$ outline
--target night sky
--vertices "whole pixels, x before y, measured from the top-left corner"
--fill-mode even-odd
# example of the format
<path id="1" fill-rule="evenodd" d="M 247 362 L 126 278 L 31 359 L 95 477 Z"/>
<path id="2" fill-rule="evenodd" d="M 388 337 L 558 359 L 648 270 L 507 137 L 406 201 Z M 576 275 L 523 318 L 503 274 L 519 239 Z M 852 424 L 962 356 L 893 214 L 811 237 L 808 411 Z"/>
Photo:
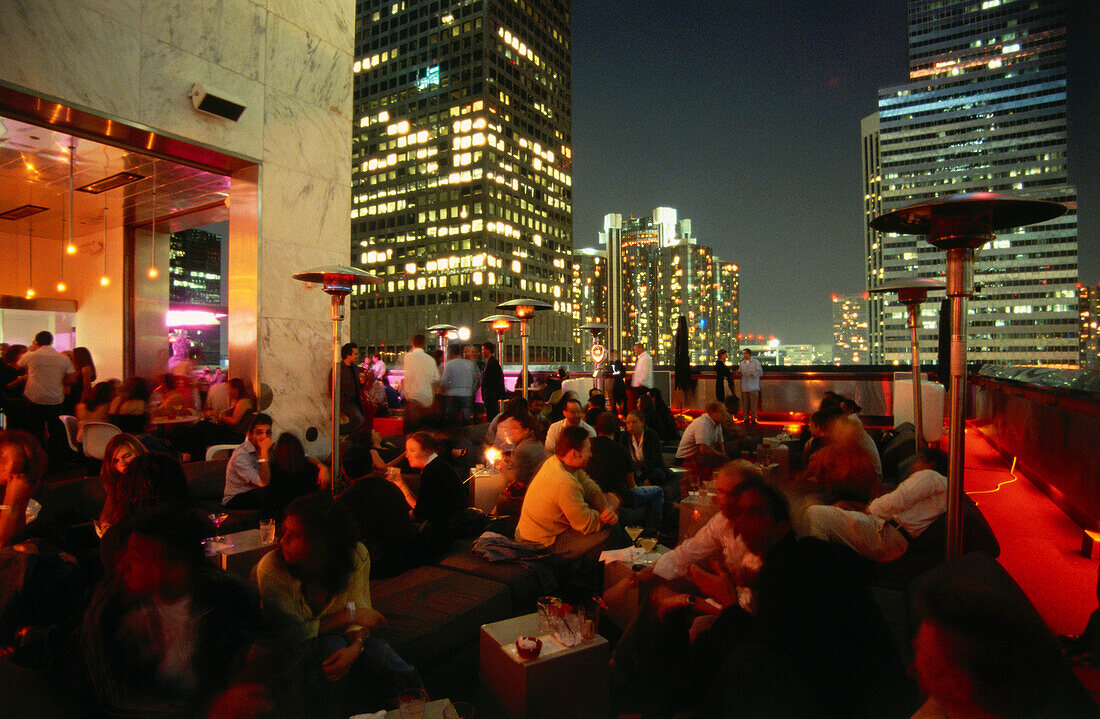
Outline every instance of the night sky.
<path id="1" fill-rule="evenodd" d="M 902 0 L 776 1 L 609 0 L 573 3 L 573 136 L 574 246 L 594 247 L 606 212 L 646 216 L 657 206 L 670 206 L 690 220 L 697 240 L 741 267 L 741 318 L 743 332 L 775 335 L 784 343 L 832 343 L 830 294 L 864 291 L 860 120 L 876 110 L 877 88 L 907 81 L 906 3 Z M 1076 0 L 1070 27 L 1070 174 L 1079 194 L 1081 282 L 1100 282 L 1100 151 L 1097 147 L 1100 62 L 1095 53 L 1097 1 Z"/>

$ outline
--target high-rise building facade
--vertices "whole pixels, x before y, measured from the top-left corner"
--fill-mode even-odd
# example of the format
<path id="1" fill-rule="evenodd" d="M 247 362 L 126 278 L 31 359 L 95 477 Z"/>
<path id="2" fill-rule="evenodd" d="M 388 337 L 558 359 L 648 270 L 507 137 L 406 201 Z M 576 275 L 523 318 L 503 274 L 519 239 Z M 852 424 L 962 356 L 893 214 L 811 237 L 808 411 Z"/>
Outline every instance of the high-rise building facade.
<path id="1" fill-rule="evenodd" d="M 839 295 L 833 294 L 831 298 L 833 325 L 833 364 L 838 365 L 869 364 L 869 351 L 867 311 L 868 303 L 866 294 L 853 294 Z"/>
<path id="2" fill-rule="evenodd" d="M 879 116 L 877 112 L 861 120 L 863 201 L 864 229 L 865 268 L 867 291 L 884 283 L 883 254 L 883 234 L 872 228 L 870 222 L 882 213 L 882 173 L 880 151 L 880 127 Z M 882 322 L 883 318 L 884 298 L 879 292 L 868 296 L 868 326 L 869 360 L 870 364 L 881 364 L 884 360 L 884 334 Z"/>
<path id="3" fill-rule="evenodd" d="M 580 248 L 573 253 L 571 264 L 570 302 L 572 309 L 572 319 L 573 337 L 575 348 L 574 361 L 582 364 L 588 361 L 588 351 L 592 343 L 592 337 L 590 331 L 580 329 L 582 325 L 589 323 L 607 323 L 608 315 L 608 284 L 607 255 L 605 251 L 588 248 Z M 608 332 L 604 331 L 602 339 L 606 342 Z"/>
<path id="4" fill-rule="evenodd" d="M 598 241 L 606 247 L 608 270 L 609 349 L 628 350 L 637 342 L 650 349 L 659 363 L 672 364 L 675 334 L 681 315 L 687 320 L 689 332 L 689 353 L 692 364 L 705 365 L 713 363 L 718 348 L 736 349 L 739 326 L 739 271 L 738 266 L 715 257 L 712 248 L 699 244 L 692 234 L 690 219 L 678 219 L 676 209 L 658 206 L 649 216 L 624 218 L 619 214 L 607 214 Z M 618 258 L 621 270 L 615 272 L 613 265 Z"/>
<path id="5" fill-rule="evenodd" d="M 1079 365 L 1081 369 L 1094 370 L 1100 370 L 1100 285 L 1093 287 L 1082 285 L 1078 287 L 1078 302 L 1077 306 L 1079 321 Z"/>
<path id="6" fill-rule="evenodd" d="M 1074 363 L 1078 353 L 1076 300 L 1077 266 L 1076 193 L 1067 178 L 1065 4 L 1062 0 L 1035 2 L 1000 0 L 909 0 L 909 83 L 880 90 L 878 107 L 882 211 L 888 211 L 922 200 L 964 192 L 991 191 L 1066 203 L 1068 214 L 1043 224 L 1003 232 L 979 251 L 974 273 L 976 289 L 969 311 L 969 352 L 973 360 L 998 363 Z M 918 236 L 883 236 L 881 261 L 869 257 L 868 286 L 906 277 L 943 277 L 944 253 Z M 881 317 L 884 361 L 906 362 L 910 354 L 905 307 L 887 298 Z M 925 318 L 919 331 L 925 359 L 932 360 L 937 346 L 935 318 Z"/>
<path id="7" fill-rule="evenodd" d="M 223 256 L 224 239 L 221 235 L 199 228 L 193 228 L 172 233 L 169 239 L 169 307 L 174 310 L 198 310 L 226 316 L 228 299 L 224 281 Z M 221 323 L 207 326 L 193 326 L 186 329 L 188 338 L 201 352 L 200 361 L 204 364 L 217 365 L 228 358 L 227 335 Z"/>
<path id="8" fill-rule="evenodd" d="M 356 7 L 356 56 L 354 74 L 352 257 L 354 264 L 379 276 L 383 282 L 351 297 L 351 338 L 393 360 L 412 334 L 440 321 L 477 330 L 480 318 L 495 313 L 497 303 L 528 296 L 554 306 L 531 323 L 530 355 L 532 363 L 558 363 L 572 360 L 570 283 L 572 247 L 570 3 L 566 0 L 526 3 L 509 0 L 358 0 Z"/>
<path id="9" fill-rule="evenodd" d="M 726 349 L 736 359 L 739 351 L 740 318 L 739 313 L 739 266 L 733 263 L 715 259 L 716 283 L 717 293 L 715 303 L 715 329 L 716 345 L 715 350 Z"/>

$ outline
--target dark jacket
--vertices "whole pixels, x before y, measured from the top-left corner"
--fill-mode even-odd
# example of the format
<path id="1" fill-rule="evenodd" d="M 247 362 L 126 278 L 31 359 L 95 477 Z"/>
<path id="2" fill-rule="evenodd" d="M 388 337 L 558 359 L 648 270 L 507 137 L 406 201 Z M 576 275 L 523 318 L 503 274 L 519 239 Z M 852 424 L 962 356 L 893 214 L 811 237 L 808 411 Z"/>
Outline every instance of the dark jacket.
<path id="1" fill-rule="evenodd" d="M 506 394 L 504 375 L 502 367 L 498 359 L 493 355 L 486 363 L 482 375 L 482 383 L 481 388 L 483 401 L 487 405 L 492 402 L 501 400 Z"/>
<path id="2" fill-rule="evenodd" d="M 715 393 L 717 401 L 724 401 L 726 394 L 726 388 L 728 385 L 731 395 L 735 394 L 732 383 L 732 375 L 730 370 L 724 361 L 718 360 L 715 365 L 716 380 Z"/>
<path id="3" fill-rule="evenodd" d="M 623 433 L 622 443 L 631 459 L 636 476 L 654 468 L 666 468 L 661 449 L 661 441 L 657 432 L 649 427 L 644 427 L 642 447 L 643 453 L 643 462 L 634 461 L 632 446 L 633 440 L 629 433 Z"/>

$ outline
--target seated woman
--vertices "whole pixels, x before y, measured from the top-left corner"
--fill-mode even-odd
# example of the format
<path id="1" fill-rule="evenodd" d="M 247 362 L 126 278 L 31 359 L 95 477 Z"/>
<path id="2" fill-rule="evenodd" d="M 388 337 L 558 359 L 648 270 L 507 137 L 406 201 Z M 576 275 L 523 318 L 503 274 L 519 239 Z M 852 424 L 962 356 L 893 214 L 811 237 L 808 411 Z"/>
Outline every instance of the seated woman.
<path id="1" fill-rule="evenodd" d="M 188 413 L 186 398 L 181 390 L 179 377 L 172 374 L 164 374 L 160 385 L 153 391 L 158 399 L 150 413 L 152 417 L 174 418 Z"/>
<path id="2" fill-rule="evenodd" d="M 369 635 L 372 630 L 385 625 L 385 618 L 371 606 L 369 582 L 370 557 L 364 545 L 357 541 L 353 524 L 345 509 L 326 495 L 318 493 L 298 498 L 286 507 L 278 549 L 265 555 L 256 568 L 256 577 L 266 617 L 278 630 L 292 662 L 292 681 L 300 683 L 302 697 L 312 716 L 342 717 L 394 706 L 393 698 L 402 690 L 423 686 L 417 671 L 400 657 L 384 640 Z"/>
<path id="3" fill-rule="evenodd" d="M 493 516 L 510 516 L 518 519 L 527 487 L 548 455 L 542 442 L 534 431 L 537 421 L 521 407 L 506 416 L 499 424 L 498 437 L 504 437 L 512 451 L 505 454 L 501 469 L 506 484 L 492 512 Z"/>
<path id="4" fill-rule="evenodd" d="M 110 407 L 115 394 L 114 386 L 110 382 L 104 381 L 95 384 L 91 391 L 91 395 L 88 399 L 77 404 L 76 409 L 76 415 L 78 422 L 77 442 L 83 440 L 83 426 L 90 422 L 110 422 Z"/>
<path id="5" fill-rule="evenodd" d="M 110 421 L 125 432 L 136 435 L 144 431 L 148 419 L 150 392 L 149 384 L 142 377 L 131 377 L 122 384 L 117 394 L 112 400 L 109 412 L 110 416 Z"/>
<path id="6" fill-rule="evenodd" d="M 406 439 L 406 456 L 410 467 L 421 471 L 417 493 L 413 493 L 397 467 L 390 468 L 387 478 L 401 490 L 411 508 L 410 515 L 414 520 L 421 522 L 429 521 L 439 524 L 445 523 L 468 506 L 468 491 L 455 470 L 439 452 L 440 444 L 429 432 L 417 431 Z"/>
<path id="7" fill-rule="evenodd" d="M 277 519 L 281 517 L 286 506 L 296 498 L 315 492 L 328 483 L 328 470 L 315 460 L 306 455 L 302 443 L 294 433 L 283 432 L 268 452 L 270 479 L 262 502 L 261 517 Z"/>
<path id="8" fill-rule="evenodd" d="M 46 456 L 42 448 L 32 436 L 24 432 L 14 430 L 0 431 L 0 491 L 3 495 L 3 502 L 0 506 L 0 548 L 9 546 L 26 525 L 28 505 L 46 471 Z"/>
<path id="9" fill-rule="evenodd" d="M 120 551 L 125 548 L 134 518 L 144 510 L 156 507 L 169 507 L 181 512 L 189 510 L 193 504 L 188 492 L 186 476 L 178 459 L 166 453 L 155 452 L 143 454 L 131 461 L 117 481 L 111 514 L 103 518 L 110 527 L 101 536 L 100 552 L 104 567 L 109 572 L 114 572 Z"/>
<path id="10" fill-rule="evenodd" d="M 97 535 L 102 537 L 110 526 L 115 513 L 116 496 L 120 479 L 129 465 L 136 459 L 146 453 L 146 449 L 136 437 L 123 432 L 110 439 L 105 450 L 100 476 L 105 496 L 105 501 L 98 519 L 94 523 Z"/>
<path id="11" fill-rule="evenodd" d="M 206 412 L 207 418 L 190 427 L 182 428 L 173 438 L 173 442 L 181 451 L 190 455 L 191 459 L 201 461 L 207 448 L 217 444 L 238 444 L 243 442 L 254 412 L 254 406 L 245 383 L 239 378 L 232 378 L 228 383 L 229 408 L 219 413 Z"/>

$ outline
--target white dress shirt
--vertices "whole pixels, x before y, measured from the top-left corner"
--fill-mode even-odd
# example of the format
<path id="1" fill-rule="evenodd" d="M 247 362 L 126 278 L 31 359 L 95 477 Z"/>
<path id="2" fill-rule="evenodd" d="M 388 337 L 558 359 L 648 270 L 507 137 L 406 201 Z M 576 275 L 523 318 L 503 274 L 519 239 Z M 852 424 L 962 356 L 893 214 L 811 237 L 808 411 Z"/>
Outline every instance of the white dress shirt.
<path id="1" fill-rule="evenodd" d="M 741 361 L 739 367 L 741 382 L 741 388 L 743 392 L 756 391 L 761 391 L 760 380 L 763 373 L 762 366 L 758 360 L 754 358 Z"/>
<path id="2" fill-rule="evenodd" d="M 637 356 L 636 363 L 632 375 L 631 386 L 635 388 L 643 387 L 650 388 L 654 387 L 653 376 L 653 362 L 652 357 L 648 351 L 644 351 Z"/>
<path id="3" fill-rule="evenodd" d="M 715 422 L 708 414 L 704 413 L 691 422 L 684 431 L 675 456 L 679 459 L 685 459 L 695 455 L 700 445 L 705 445 L 716 449 L 721 447 L 724 441 L 721 424 Z"/>
<path id="4" fill-rule="evenodd" d="M 17 361 L 17 367 L 27 369 L 24 395 L 29 402 L 40 405 L 58 405 L 64 402 L 65 397 L 64 376 L 77 372 L 68 356 L 58 352 L 51 346 L 43 346 L 26 353 Z"/>
<path id="5" fill-rule="evenodd" d="M 554 453 L 559 436 L 567 425 L 567 420 L 563 419 L 550 425 L 548 429 L 544 447 L 549 453 Z M 581 420 L 579 426 L 585 429 L 591 439 L 596 436 L 596 432 L 592 426 Z"/>
<path id="6" fill-rule="evenodd" d="M 438 367 L 434 359 L 421 348 L 416 348 L 404 353 L 404 365 L 403 393 L 406 401 L 412 401 L 422 406 L 430 406 L 434 400 L 434 390 L 433 385 L 439 382 L 440 378 Z"/>

